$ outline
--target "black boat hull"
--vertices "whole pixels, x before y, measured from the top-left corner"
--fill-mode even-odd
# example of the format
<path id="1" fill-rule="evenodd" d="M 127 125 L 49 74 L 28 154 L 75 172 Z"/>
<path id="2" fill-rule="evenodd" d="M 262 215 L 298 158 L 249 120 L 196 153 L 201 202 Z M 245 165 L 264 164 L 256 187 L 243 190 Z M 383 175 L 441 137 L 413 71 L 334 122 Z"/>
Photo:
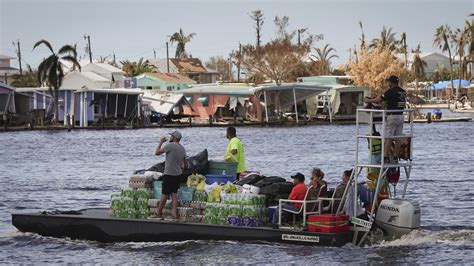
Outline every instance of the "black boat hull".
<path id="1" fill-rule="evenodd" d="M 46 213 L 12 214 L 12 224 L 22 232 L 33 232 L 44 236 L 59 237 L 65 237 L 102 242 L 150 242 L 196 240 L 223 240 L 280 242 L 300 244 L 330 246 L 341 246 L 352 241 L 353 232 L 339 233 L 319 233 L 305 232 L 281 229 L 274 229 L 267 227 L 244 227 L 213 225 L 198 223 L 176 222 L 148 219 L 130 219 L 116 218 L 109 215 L 108 209 L 84 209 L 81 214 L 50 214 Z"/>

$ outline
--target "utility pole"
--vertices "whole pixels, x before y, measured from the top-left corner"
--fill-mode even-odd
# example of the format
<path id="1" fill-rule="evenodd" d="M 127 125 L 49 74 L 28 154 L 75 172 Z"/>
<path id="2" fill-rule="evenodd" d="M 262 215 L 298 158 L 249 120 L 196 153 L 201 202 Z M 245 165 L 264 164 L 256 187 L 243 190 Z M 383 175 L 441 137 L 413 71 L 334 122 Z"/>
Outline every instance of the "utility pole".
<path id="1" fill-rule="evenodd" d="M 240 59 L 237 64 L 238 71 L 237 76 L 237 82 L 240 82 L 240 76 L 241 68 Z M 241 55 L 242 51 L 242 46 L 240 42 L 239 44 L 239 55 Z"/>
<path id="2" fill-rule="evenodd" d="M 169 73 L 169 53 L 168 42 L 166 42 L 166 47 L 167 61 L 167 73 Z"/>
<path id="3" fill-rule="evenodd" d="M 156 49 L 153 49 L 154 57 L 155 60 L 156 58 Z"/>
<path id="4" fill-rule="evenodd" d="M 18 58 L 19 66 L 20 75 L 22 75 L 22 69 L 21 56 L 20 41 L 19 39 L 15 42 L 17 43 L 13 42 L 12 43 L 13 45 L 16 49 L 16 53 Z"/>
<path id="5" fill-rule="evenodd" d="M 74 49 L 76 52 L 74 57 L 77 62 L 77 44 L 78 43 L 74 44 Z M 76 66 L 77 65 L 73 64 L 72 69 L 73 71 L 76 70 Z"/>
<path id="6" fill-rule="evenodd" d="M 116 56 L 114 51 L 113 54 L 113 64 L 116 68 L 117 67 L 116 60 Z"/>
<path id="7" fill-rule="evenodd" d="M 89 55 L 90 63 L 92 63 L 92 57 L 91 46 L 90 39 L 90 35 L 84 35 L 84 39 L 87 40 L 88 44 L 88 51 Z"/>
<path id="8" fill-rule="evenodd" d="M 232 54 L 230 54 L 229 57 L 228 61 L 229 59 L 229 82 L 233 81 L 232 80 Z"/>

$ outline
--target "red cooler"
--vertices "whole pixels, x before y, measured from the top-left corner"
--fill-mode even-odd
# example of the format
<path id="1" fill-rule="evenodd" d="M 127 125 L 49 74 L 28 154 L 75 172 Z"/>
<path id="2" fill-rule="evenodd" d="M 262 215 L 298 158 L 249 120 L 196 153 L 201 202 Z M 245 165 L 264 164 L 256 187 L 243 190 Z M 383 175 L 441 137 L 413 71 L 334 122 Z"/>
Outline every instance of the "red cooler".
<path id="1" fill-rule="evenodd" d="M 308 218 L 307 225 L 308 231 L 313 232 L 336 233 L 349 232 L 349 216 L 345 215 L 340 215 L 324 214 L 322 215 L 309 215 Z"/>

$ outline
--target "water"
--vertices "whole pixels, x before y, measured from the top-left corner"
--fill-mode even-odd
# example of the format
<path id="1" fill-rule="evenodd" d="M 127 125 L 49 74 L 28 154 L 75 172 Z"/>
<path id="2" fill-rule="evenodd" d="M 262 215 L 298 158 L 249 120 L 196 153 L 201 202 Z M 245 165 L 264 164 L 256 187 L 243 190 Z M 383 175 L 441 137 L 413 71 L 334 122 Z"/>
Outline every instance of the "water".
<path id="1" fill-rule="evenodd" d="M 355 247 L 349 244 L 341 248 L 325 247 L 304 247 L 288 244 L 233 242 L 229 241 L 195 241 L 152 243 L 117 243 L 111 244 L 44 237 L 35 234 L 18 232 L 11 224 L 11 213 L 32 212 L 43 210 L 92 208 L 108 206 L 111 193 L 118 191 L 127 184 L 129 175 L 135 170 L 147 168 L 164 158 L 153 156 L 159 137 L 165 135 L 170 129 L 151 129 L 116 131 L 28 132 L 0 133 L 3 145 L 0 150 L 0 196 L 0 263 L 203 263 L 309 263 L 313 264 L 368 263 L 413 263 L 432 264 L 461 263 L 468 264 L 474 262 L 474 228 L 473 224 L 474 170 L 474 140 L 472 136 L 474 123 L 415 124 L 416 136 L 414 154 L 416 166 L 413 170 L 408 197 L 420 201 L 422 209 L 422 228 L 400 239 L 363 248 Z M 238 134 L 245 143 L 248 168 L 260 170 L 265 174 L 273 174 L 288 177 L 298 171 L 309 174 L 312 167 L 321 166 L 331 187 L 336 185 L 342 172 L 353 164 L 355 146 L 353 134 L 355 125 L 332 125 L 283 128 L 238 127 Z M 221 159 L 227 143 L 224 128 L 189 128 L 180 130 L 184 136 L 183 143 L 189 154 L 195 154 L 208 147 L 210 159 Z"/>

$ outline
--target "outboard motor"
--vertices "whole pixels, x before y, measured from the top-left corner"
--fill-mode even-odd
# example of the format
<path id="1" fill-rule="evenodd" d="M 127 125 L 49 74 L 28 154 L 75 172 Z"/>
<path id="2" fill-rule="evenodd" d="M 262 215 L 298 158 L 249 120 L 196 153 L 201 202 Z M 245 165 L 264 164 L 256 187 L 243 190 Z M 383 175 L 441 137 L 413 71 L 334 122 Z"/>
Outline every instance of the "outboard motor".
<path id="1" fill-rule="evenodd" d="M 377 212 L 375 220 L 376 225 L 382 228 L 389 238 L 397 238 L 408 233 L 413 230 L 420 228 L 420 220 L 421 210 L 418 203 L 405 199 L 385 199 L 381 201 Z"/>

